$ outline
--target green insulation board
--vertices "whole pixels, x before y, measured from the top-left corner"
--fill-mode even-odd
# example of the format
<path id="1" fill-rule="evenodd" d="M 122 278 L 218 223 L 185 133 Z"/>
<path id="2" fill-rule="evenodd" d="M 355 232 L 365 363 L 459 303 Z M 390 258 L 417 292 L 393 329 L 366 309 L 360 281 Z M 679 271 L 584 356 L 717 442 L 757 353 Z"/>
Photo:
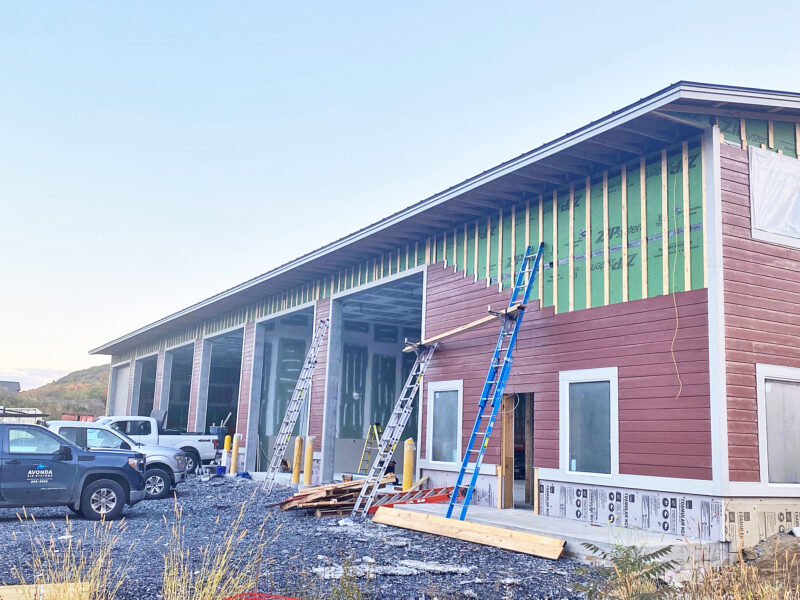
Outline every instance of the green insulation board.
<path id="1" fill-rule="evenodd" d="M 621 172 L 616 171 L 609 174 L 608 183 L 608 244 L 609 258 L 608 262 L 609 298 L 610 303 L 617 303 L 622 301 L 623 297 L 622 238 L 622 201 Z"/>
<path id="2" fill-rule="evenodd" d="M 573 309 L 578 310 L 586 308 L 586 278 L 587 268 L 586 245 L 586 194 L 584 184 L 575 187 L 574 196 L 573 223 L 573 274 L 574 290 Z"/>
<path id="3" fill-rule="evenodd" d="M 626 192 L 627 220 L 624 225 L 626 229 L 628 250 L 627 266 L 628 288 L 628 301 L 642 299 L 642 247 L 641 236 L 642 232 L 641 221 L 641 193 L 640 170 L 638 166 L 627 171 L 626 176 Z"/>

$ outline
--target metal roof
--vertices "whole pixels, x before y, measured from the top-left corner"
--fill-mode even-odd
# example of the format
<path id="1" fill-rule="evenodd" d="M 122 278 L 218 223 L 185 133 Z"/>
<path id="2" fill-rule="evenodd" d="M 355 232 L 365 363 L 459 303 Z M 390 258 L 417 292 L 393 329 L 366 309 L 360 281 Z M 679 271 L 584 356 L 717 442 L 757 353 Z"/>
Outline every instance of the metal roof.
<path id="1" fill-rule="evenodd" d="M 702 130 L 701 126 L 681 118 L 674 113 L 693 113 L 776 119 L 800 119 L 800 93 L 680 81 L 608 115 L 470 178 L 357 231 L 262 274 L 91 350 L 90 354 L 110 354 L 140 343 L 146 343 L 163 335 L 301 283 L 327 275 L 333 270 L 353 264 L 368 255 L 403 246 L 409 241 L 452 229 L 465 215 L 478 217 L 498 208 L 534 197 L 661 148 L 677 143 Z"/>

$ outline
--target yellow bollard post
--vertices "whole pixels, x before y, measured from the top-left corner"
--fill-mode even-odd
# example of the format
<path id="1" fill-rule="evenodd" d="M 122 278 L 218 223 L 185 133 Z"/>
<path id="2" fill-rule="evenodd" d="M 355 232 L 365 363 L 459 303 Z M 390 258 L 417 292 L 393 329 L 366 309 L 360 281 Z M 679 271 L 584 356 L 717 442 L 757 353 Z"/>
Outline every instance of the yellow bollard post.
<path id="1" fill-rule="evenodd" d="M 295 485 L 299 484 L 300 478 L 300 473 L 302 458 L 303 440 L 301 436 L 296 436 L 293 460 L 293 469 L 291 483 Z"/>
<path id="2" fill-rule="evenodd" d="M 237 433 L 233 438 L 231 458 L 231 462 L 230 473 L 234 475 L 238 472 L 238 459 L 239 449 L 241 434 Z"/>
<path id="3" fill-rule="evenodd" d="M 303 476 L 303 485 L 310 486 L 312 482 L 313 457 L 315 438 L 314 436 L 310 436 L 306 437 Z"/>
<path id="4" fill-rule="evenodd" d="M 416 449 L 414 439 L 408 438 L 404 443 L 404 453 L 403 474 L 402 491 L 407 491 L 412 487 L 414 478 L 414 462 Z"/>
<path id="5" fill-rule="evenodd" d="M 228 468 L 230 464 L 230 456 L 231 444 L 232 440 L 230 435 L 226 435 L 224 439 L 224 444 L 222 456 L 222 465 Z"/>

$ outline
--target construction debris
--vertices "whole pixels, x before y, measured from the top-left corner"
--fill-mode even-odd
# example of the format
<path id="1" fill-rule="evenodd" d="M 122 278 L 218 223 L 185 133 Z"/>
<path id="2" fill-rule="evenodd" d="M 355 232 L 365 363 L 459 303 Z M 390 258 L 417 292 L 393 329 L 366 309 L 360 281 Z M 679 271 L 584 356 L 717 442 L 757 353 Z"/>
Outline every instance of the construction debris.
<path id="1" fill-rule="evenodd" d="M 313 509 L 316 517 L 350 515 L 364 483 L 363 479 L 331 484 L 326 484 L 305 489 L 279 503 L 281 510 L 304 509 Z M 395 474 L 387 474 L 380 480 L 380 485 L 385 485 L 395 482 Z"/>
<path id="2" fill-rule="evenodd" d="M 387 507 L 392 507 L 396 505 L 411 504 L 444 503 L 449 501 L 452 495 L 454 487 L 450 487 L 415 490 L 411 490 L 407 492 L 393 493 L 386 493 L 378 495 L 368 511 L 369 514 L 374 514 L 382 506 Z"/>
<path id="3" fill-rule="evenodd" d="M 373 518 L 373 522 L 462 540 L 555 560 L 561 557 L 566 541 L 562 539 L 553 538 L 520 531 L 442 517 L 419 512 L 394 508 L 380 507 Z"/>

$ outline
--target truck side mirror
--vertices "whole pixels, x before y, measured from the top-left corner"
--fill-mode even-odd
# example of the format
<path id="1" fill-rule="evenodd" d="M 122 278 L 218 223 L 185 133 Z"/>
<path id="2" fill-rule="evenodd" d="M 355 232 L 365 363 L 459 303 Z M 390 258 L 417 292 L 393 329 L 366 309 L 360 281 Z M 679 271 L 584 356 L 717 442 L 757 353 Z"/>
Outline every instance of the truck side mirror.
<path id="1" fill-rule="evenodd" d="M 64 461 L 68 461 L 72 459 L 72 452 L 70 447 L 66 445 L 61 445 L 59 449 L 58 454 L 58 458 Z"/>
<path id="2" fill-rule="evenodd" d="M 123 441 L 121 444 L 120 449 L 126 450 L 130 450 L 131 448 L 130 444 L 127 442 Z"/>

